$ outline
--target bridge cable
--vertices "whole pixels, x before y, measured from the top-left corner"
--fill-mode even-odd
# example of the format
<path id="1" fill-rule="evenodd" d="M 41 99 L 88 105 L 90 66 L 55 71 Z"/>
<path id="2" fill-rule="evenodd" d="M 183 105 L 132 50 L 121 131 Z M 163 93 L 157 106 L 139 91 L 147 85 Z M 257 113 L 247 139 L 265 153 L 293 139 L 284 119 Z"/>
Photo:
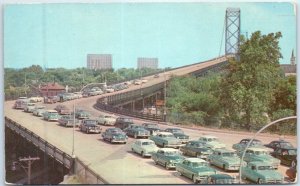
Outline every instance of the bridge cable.
<path id="1" fill-rule="evenodd" d="M 225 15 L 224 21 L 222 34 L 220 47 L 219 52 L 219 56 L 220 56 L 223 43 L 224 34 L 225 30 L 226 18 L 226 17 Z"/>

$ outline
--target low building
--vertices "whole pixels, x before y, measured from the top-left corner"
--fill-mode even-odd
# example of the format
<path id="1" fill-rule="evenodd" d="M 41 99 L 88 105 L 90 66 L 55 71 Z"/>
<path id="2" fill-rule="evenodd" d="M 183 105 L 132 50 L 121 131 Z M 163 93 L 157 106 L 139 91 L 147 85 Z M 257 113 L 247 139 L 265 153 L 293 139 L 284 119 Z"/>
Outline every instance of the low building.
<path id="1" fill-rule="evenodd" d="M 40 91 L 42 96 L 45 97 L 52 96 L 56 96 L 60 93 L 66 92 L 65 91 L 65 87 L 59 84 L 54 82 L 55 83 L 49 83 L 42 85 L 41 84 Z"/>

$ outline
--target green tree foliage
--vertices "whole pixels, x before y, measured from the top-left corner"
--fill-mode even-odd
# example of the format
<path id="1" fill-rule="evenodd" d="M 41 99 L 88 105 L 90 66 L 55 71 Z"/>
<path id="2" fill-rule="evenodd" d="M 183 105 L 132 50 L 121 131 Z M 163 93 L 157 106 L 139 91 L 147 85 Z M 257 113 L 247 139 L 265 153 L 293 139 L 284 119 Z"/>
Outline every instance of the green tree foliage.
<path id="1" fill-rule="evenodd" d="M 276 83 L 280 78 L 279 58 L 281 58 L 280 49 L 278 44 L 281 33 L 279 32 L 275 34 L 262 35 L 259 31 L 253 33 L 249 40 L 242 39 L 239 53 L 240 55 L 240 61 L 236 61 L 235 59 L 231 59 L 227 68 L 228 74 L 223 78 L 221 86 L 221 104 L 226 110 L 227 115 L 232 119 L 244 125 L 247 129 L 260 127 L 266 123 L 268 118 L 264 114 L 268 112 L 270 103 L 273 101 L 274 97 L 273 93 L 276 86 Z"/>

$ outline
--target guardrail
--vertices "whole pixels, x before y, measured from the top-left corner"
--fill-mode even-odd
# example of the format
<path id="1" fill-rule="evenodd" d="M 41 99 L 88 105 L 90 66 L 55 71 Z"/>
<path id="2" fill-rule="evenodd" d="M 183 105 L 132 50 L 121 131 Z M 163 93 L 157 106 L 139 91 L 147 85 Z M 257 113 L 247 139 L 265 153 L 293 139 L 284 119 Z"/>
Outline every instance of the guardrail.
<path id="1" fill-rule="evenodd" d="M 72 171 L 80 177 L 83 182 L 91 184 L 107 184 L 109 183 L 98 174 L 87 166 L 81 160 L 77 158 L 73 158 L 68 154 L 64 152 L 34 133 L 16 122 L 5 116 L 5 126 L 9 128 L 33 144 L 38 148 L 55 159 L 57 161 L 64 165 L 67 168 Z M 84 177 L 80 176 L 80 172 L 84 171 Z"/>

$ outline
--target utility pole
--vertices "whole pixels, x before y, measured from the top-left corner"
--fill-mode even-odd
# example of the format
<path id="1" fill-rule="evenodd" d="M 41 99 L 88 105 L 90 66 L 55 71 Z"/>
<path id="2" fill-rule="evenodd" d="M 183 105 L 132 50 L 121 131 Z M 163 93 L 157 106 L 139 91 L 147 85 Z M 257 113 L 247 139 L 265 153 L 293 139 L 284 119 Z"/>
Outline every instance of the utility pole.
<path id="1" fill-rule="evenodd" d="M 167 99 L 166 94 L 166 87 L 167 89 L 166 83 L 166 79 L 165 68 L 164 71 L 164 81 L 165 79 L 164 84 L 164 114 L 163 112 L 164 116 L 164 121 L 166 122 L 167 121 L 166 118 L 167 113 L 166 110 L 166 103 Z"/>
<path id="2" fill-rule="evenodd" d="M 30 156 L 27 158 L 19 158 L 19 162 L 28 162 L 27 163 L 27 167 L 26 165 L 22 165 L 21 163 L 20 164 L 27 174 L 28 176 L 28 180 L 27 184 L 31 184 L 31 166 L 34 162 L 35 161 L 41 159 L 38 157 L 30 157 Z"/>

